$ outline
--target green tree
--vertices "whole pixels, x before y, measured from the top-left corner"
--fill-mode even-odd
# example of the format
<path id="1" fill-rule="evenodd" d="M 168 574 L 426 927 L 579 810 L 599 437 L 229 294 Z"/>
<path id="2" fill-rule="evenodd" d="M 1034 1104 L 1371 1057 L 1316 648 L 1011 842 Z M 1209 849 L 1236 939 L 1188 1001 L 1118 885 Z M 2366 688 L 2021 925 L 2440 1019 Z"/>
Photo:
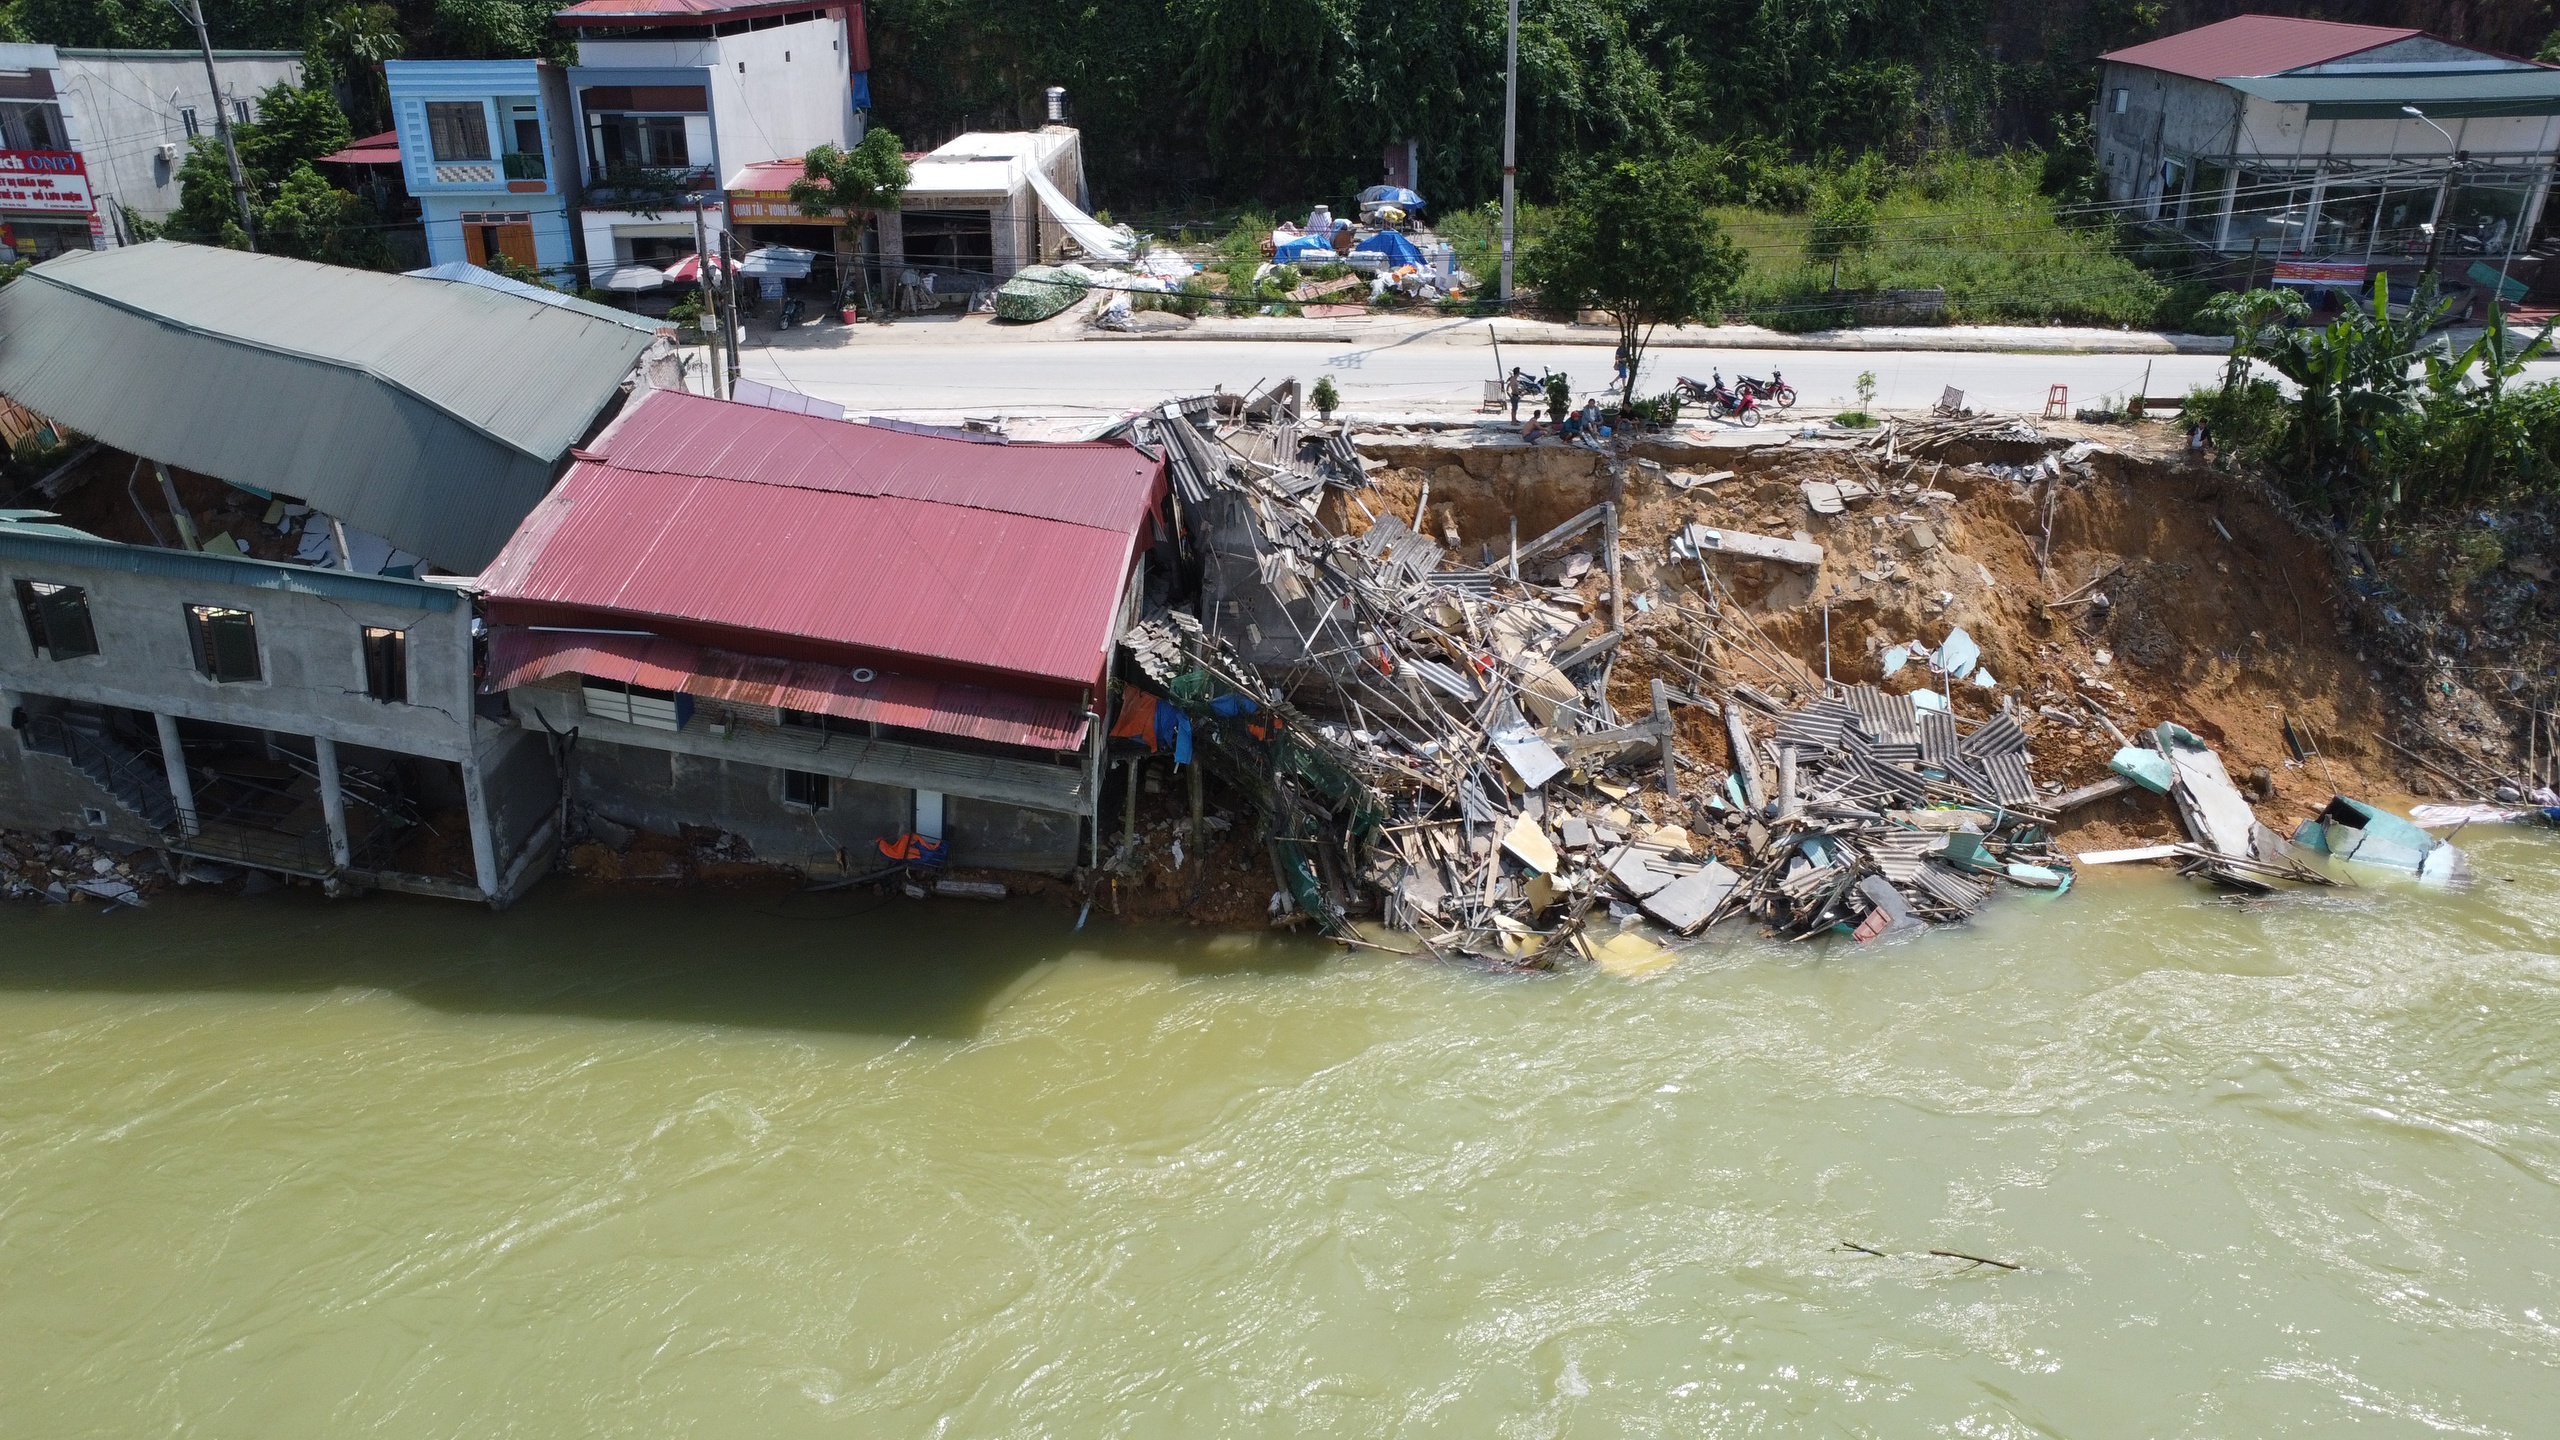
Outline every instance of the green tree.
<path id="1" fill-rule="evenodd" d="M 1686 157 L 1623 158 L 1590 166 L 1575 175 L 1538 245 L 1525 256 L 1524 276 L 1550 308 L 1596 308 L 1610 315 L 1628 361 L 1621 388 L 1621 405 L 1632 405 L 1643 354 L 1654 328 L 1716 318 L 1746 267 L 1746 258 L 1706 212 L 1697 166 Z"/>
<path id="2" fill-rule="evenodd" d="M 350 266 L 386 269 L 393 261 L 370 208 L 359 197 L 331 185 L 313 162 L 345 146 L 351 137 L 349 121 L 325 87 L 276 85 L 259 96 L 257 122 L 233 127 L 263 251 Z M 236 248 L 245 247 L 226 157 L 218 137 L 203 134 L 192 141 L 178 172 L 181 202 L 161 231 L 168 238 Z"/>
<path id="3" fill-rule="evenodd" d="M 390 110 L 383 62 L 402 55 L 406 43 L 399 27 L 399 13 L 390 4 L 350 2 L 320 17 L 306 46 L 306 84 L 320 84 L 333 77 L 342 88 L 350 108 L 348 118 L 353 129 L 370 135 L 390 126 Z"/>
<path id="4" fill-rule="evenodd" d="M 278 186 L 275 195 L 259 210 L 260 248 L 270 253 L 360 268 L 388 268 L 390 260 L 386 244 L 373 224 L 373 211 L 359 197 L 331 186 L 308 162 L 296 166 Z"/>
<path id="5" fill-rule="evenodd" d="M 233 127 L 244 168 L 266 185 L 279 184 L 297 168 L 344 148 L 354 138 L 351 123 L 330 91 L 323 85 L 309 84 L 301 86 L 279 83 L 260 93 L 256 107 L 257 121 Z"/>
<path id="6" fill-rule="evenodd" d="M 873 125 L 851 150 L 823 143 L 805 152 L 803 177 L 792 182 L 788 193 L 795 206 L 807 217 L 865 216 L 896 208 L 912 174 L 898 135 L 885 127 Z"/>
<path id="7" fill-rule="evenodd" d="M 2217 294 L 2198 311 L 2199 321 L 2233 337 L 2233 344 L 2222 387 L 2227 393 L 2239 385 L 2246 375 L 2251 359 L 2275 343 L 2289 322 L 2298 322 L 2309 317 L 2309 306 L 2291 289 L 2277 287 Z"/>

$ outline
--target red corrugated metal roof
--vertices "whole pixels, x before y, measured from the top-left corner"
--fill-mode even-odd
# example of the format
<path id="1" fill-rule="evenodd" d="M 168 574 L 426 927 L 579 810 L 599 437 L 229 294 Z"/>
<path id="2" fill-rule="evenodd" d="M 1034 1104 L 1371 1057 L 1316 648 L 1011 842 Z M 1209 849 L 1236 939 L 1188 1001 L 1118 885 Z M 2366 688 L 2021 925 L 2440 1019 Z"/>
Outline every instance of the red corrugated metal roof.
<path id="1" fill-rule="evenodd" d="M 1054 520 L 1131 534 L 1156 498 L 1160 466 L 1123 443 L 981 444 L 740 405 L 662 389 L 650 393 L 590 451 L 618 468 L 859 495 L 890 496 Z"/>
<path id="2" fill-rule="evenodd" d="M 582 674 L 717 700 L 771 706 L 1048 750 L 1072 750 L 1082 744 L 1088 719 L 1071 703 L 974 686 L 828 665 L 749 656 L 655 637 L 575 634 L 499 626 L 490 631 L 490 690 L 503 690 L 561 674 Z"/>
<path id="3" fill-rule="evenodd" d="M 656 391 L 639 402 L 529 517 L 482 579 L 498 620 L 514 605 L 610 613 L 791 637 L 840 648 L 847 663 L 911 662 L 1085 687 L 1098 682 L 1129 563 L 1163 483 L 1162 466 L 1123 445 L 979 445 Z"/>
<path id="4" fill-rule="evenodd" d="M 2206 80 L 2275 74 L 2336 59 L 2424 33 L 2418 29 L 2376 26 L 2258 14 L 2246 14 L 2106 54 L 2099 58 Z"/>
<path id="5" fill-rule="evenodd" d="M 673 23 L 736 19 L 841 7 L 843 1 L 811 0 L 583 0 L 554 12 L 559 24 L 590 25 Z"/>

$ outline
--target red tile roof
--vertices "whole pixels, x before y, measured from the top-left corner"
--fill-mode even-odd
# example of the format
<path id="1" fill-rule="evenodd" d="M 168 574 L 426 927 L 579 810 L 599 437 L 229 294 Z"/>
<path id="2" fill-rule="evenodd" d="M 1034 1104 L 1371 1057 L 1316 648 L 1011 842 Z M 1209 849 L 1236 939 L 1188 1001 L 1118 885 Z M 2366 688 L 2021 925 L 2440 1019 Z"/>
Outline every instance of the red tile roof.
<path id="1" fill-rule="evenodd" d="M 704 626 L 740 638 L 721 642 L 802 655 L 814 646 L 832 661 L 967 682 L 1048 690 L 1097 684 L 1129 564 L 1164 488 L 1163 465 L 1122 444 L 975 444 L 658 391 L 643 396 L 530 515 L 483 578 L 494 621 L 557 625 L 563 613 L 614 614 L 636 627 L 699 636 Z"/>
<path id="2" fill-rule="evenodd" d="M 2102 55 L 2101 59 L 2207 80 L 2275 74 L 2336 59 L 2425 33 L 2418 29 L 2376 26 L 2258 14 L 2246 14 Z"/>

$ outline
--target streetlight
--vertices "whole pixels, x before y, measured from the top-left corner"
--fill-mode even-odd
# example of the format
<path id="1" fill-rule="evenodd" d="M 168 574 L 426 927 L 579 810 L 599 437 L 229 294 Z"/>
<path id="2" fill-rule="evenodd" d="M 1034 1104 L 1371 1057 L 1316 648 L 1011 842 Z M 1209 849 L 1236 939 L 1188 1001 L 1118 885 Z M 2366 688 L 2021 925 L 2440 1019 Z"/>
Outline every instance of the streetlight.
<path id="1" fill-rule="evenodd" d="M 2430 242 L 2423 278 L 2432 283 L 2439 275 L 2445 228 L 2450 218 L 2449 210 L 2452 181 L 2457 169 L 2465 160 L 2464 152 L 2459 150 L 2454 136 L 2427 116 L 2416 105 L 2402 105 L 2402 113 L 2419 120 L 2446 140 L 2451 158 L 2440 181 L 2433 223 L 2430 227 Z"/>
<path id="2" fill-rule="evenodd" d="M 1519 0 L 1509 0 L 1506 56 L 1505 125 L 1503 154 L 1499 297 L 1507 306 L 1513 295 L 1514 235 L 1514 194 L 1516 167 L 1517 44 L 1519 19 Z"/>

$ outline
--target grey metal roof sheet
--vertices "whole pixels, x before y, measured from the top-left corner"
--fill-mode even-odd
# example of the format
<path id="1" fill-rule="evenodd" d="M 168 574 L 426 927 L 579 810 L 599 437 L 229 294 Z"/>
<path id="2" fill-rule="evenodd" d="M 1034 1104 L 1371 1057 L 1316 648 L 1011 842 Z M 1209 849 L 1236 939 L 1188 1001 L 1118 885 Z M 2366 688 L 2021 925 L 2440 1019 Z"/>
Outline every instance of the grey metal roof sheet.
<path id="1" fill-rule="evenodd" d="M 452 571 L 478 572 L 545 492 L 566 450 L 589 430 L 651 338 L 631 328 L 494 290 L 199 246 L 157 242 L 112 251 L 72 251 L 35 267 L 0 292 L 0 394 L 119 449 L 303 500 Z"/>
<path id="2" fill-rule="evenodd" d="M 405 272 L 408 277 L 474 285 L 572 311 L 576 313 L 653 335 L 668 323 L 578 298 L 560 291 L 515 280 L 462 260 Z"/>
<path id="3" fill-rule="evenodd" d="M 2452 72 L 2289 75 L 2232 78 L 2220 82 L 2246 94 L 2277 103 L 2315 105 L 2315 116 L 2341 118 L 2397 118 L 2402 105 L 2417 105 L 2434 118 L 2560 113 L 2560 69 L 2533 68 Z"/>

